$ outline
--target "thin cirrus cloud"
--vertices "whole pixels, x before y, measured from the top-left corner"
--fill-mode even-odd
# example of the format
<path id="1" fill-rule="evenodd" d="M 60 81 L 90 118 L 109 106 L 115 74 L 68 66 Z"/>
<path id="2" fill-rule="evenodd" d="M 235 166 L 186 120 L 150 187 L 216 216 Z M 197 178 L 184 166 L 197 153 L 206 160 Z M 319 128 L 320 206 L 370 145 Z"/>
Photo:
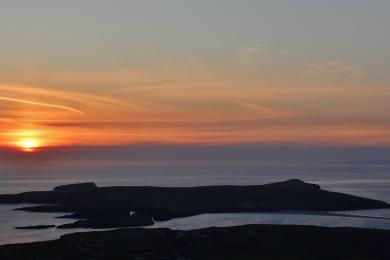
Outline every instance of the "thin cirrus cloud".
<path id="1" fill-rule="evenodd" d="M 244 107 L 255 110 L 258 114 L 257 119 L 262 119 L 281 118 L 286 118 L 293 117 L 294 113 L 290 111 L 284 109 L 280 109 L 263 106 L 256 104 L 246 102 L 238 101 L 236 103 Z"/>
<path id="2" fill-rule="evenodd" d="M 355 65 L 349 64 L 347 64 L 341 61 L 328 61 L 330 62 L 316 63 L 310 63 L 306 65 L 307 70 L 305 71 L 308 73 L 312 75 L 322 75 L 320 76 L 327 75 L 339 75 L 343 76 L 347 78 L 356 79 L 361 79 L 365 77 L 366 73 L 359 67 Z"/>
<path id="3" fill-rule="evenodd" d="M 54 104 L 39 102 L 34 101 L 30 100 L 15 98 L 0 96 L 0 100 L 5 101 L 14 102 L 19 103 L 32 105 L 46 107 L 55 108 L 78 113 L 83 113 L 82 111 L 72 107 Z"/>
<path id="4" fill-rule="evenodd" d="M 75 102 L 86 103 L 90 104 L 97 103 L 107 103 L 124 105 L 125 103 L 121 102 L 117 100 L 98 95 L 91 94 L 82 92 L 67 90 L 68 91 L 60 90 L 56 90 L 51 88 L 49 89 L 33 87 L 28 86 L 10 85 L 4 85 L 0 86 L 0 90 L 4 93 L 9 93 L 10 95 L 23 96 L 28 96 L 32 98 L 36 98 L 62 100 L 62 102 L 70 101 Z"/>

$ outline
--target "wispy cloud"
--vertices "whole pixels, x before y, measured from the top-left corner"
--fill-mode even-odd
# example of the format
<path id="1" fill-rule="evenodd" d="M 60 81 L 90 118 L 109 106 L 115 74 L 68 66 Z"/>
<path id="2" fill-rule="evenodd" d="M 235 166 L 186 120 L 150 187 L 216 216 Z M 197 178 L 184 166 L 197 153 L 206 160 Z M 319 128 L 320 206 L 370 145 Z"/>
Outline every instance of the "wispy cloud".
<path id="1" fill-rule="evenodd" d="M 258 119 L 263 119 L 280 118 L 284 118 L 291 117 L 295 114 L 291 112 L 284 109 L 280 109 L 268 107 L 252 103 L 240 101 L 236 101 L 235 103 L 246 108 L 248 108 L 255 111 Z"/>
<path id="2" fill-rule="evenodd" d="M 19 96 L 27 96 L 35 98 L 52 99 L 59 100 L 60 102 L 69 101 L 83 103 L 108 103 L 120 105 L 125 105 L 125 103 L 112 98 L 96 94 L 97 95 L 82 92 L 74 91 L 67 91 L 54 89 L 40 88 L 27 86 L 11 85 L 4 85 L 0 86 L 0 90 L 4 93 L 6 92 L 10 95 Z"/>
<path id="3" fill-rule="evenodd" d="M 256 54 L 265 53 L 269 51 L 269 49 L 266 45 L 262 44 L 249 44 L 251 45 L 246 45 L 239 47 L 238 51 L 240 55 L 247 55 Z"/>
<path id="4" fill-rule="evenodd" d="M 53 108 L 62 109 L 67 111 L 79 113 L 83 113 L 81 110 L 67 106 L 52 104 L 48 103 L 38 102 L 30 100 L 15 98 L 0 96 L 0 101 L 6 101 L 20 103 L 38 106 L 48 107 Z"/>
<path id="5" fill-rule="evenodd" d="M 348 64 L 341 61 L 328 61 L 330 62 L 316 63 L 310 63 L 306 65 L 306 72 L 313 75 L 329 75 L 331 74 L 336 75 L 340 75 L 348 78 L 357 79 L 361 79 L 365 77 L 366 73 L 361 68 L 357 66 L 352 64 Z"/>

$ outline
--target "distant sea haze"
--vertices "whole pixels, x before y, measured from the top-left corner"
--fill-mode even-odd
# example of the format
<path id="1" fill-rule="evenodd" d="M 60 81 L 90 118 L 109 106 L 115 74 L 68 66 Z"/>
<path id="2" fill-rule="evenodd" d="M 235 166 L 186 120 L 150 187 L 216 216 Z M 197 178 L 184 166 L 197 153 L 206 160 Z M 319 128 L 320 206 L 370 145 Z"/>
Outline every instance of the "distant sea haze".
<path id="1" fill-rule="evenodd" d="M 176 186 L 221 185 L 227 184 L 238 185 L 253 185 L 285 180 L 293 178 L 320 184 L 324 188 L 384 200 L 390 203 L 390 148 L 382 147 L 325 147 L 305 145 L 279 145 L 275 144 L 261 145 L 202 146 L 180 145 L 169 145 L 155 144 L 120 147 L 77 147 L 61 149 L 47 150 L 40 152 L 25 154 L 18 152 L 6 150 L 0 150 L 0 194 L 13 193 L 34 190 L 46 190 L 62 184 L 82 182 L 94 182 L 100 186 L 123 185 Z"/>
<path id="2" fill-rule="evenodd" d="M 115 160 L 138 161 L 237 161 L 274 162 L 278 161 L 285 162 L 322 162 L 345 163 L 374 164 L 390 164 L 390 147 L 369 146 L 365 147 L 353 146 L 327 146 L 295 144 L 281 144 L 273 143 L 255 144 L 207 145 L 173 144 L 138 144 L 123 146 L 82 146 L 39 148 L 36 153 L 23 153 L 14 149 L 10 149 L 0 148 L 0 161 L 5 163 L 15 161 L 20 165 L 23 161 L 30 162 L 49 162 L 57 160 L 105 160 L 110 159 Z"/>

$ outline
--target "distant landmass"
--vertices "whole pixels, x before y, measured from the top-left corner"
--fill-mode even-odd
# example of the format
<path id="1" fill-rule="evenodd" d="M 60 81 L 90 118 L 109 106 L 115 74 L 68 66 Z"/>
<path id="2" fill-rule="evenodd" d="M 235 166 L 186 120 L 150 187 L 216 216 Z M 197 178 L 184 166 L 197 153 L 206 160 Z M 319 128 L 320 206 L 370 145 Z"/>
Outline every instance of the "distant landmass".
<path id="1" fill-rule="evenodd" d="M 227 260 L 290 259 L 374 259 L 381 260 L 390 259 L 390 231 L 368 229 L 346 228 L 331 228 L 308 226 L 253 225 L 246 226 L 211 228 L 187 231 L 178 231 L 167 229 L 122 229 L 111 231 L 88 232 L 65 235 L 57 240 L 31 243 L 0 246 L 0 259 L 8 260 L 51 259 L 118 259 L 191 260 Z"/>
<path id="2" fill-rule="evenodd" d="M 29 192 L 7 195 L 0 195 L 0 203 L 37 203 L 46 205 L 20 208 L 18 209 L 33 212 L 69 212 L 64 218 L 79 219 L 75 222 L 58 226 L 56 228 L 105 228 L 150 226 L 159 221 L 208 213 L 277 212 L 287 211 L 310 212 L 321 212 L 347 210 L 368 209 L 389 208 L 390 205 L 385 202 L 351 195 L 323 190 L 319 185 L 307 183 L 297 179 L 263 185 L 239 186 L 170 187 L 143 187 L 136 186 L 98 187 L 93 183 L 84 183 L 59 186 L 50 191 Z M 43 225 L 36 228 L 47 227 Z"/>
<path id="3" fill-rule="evenodd" d="M 54 225 L 35 225 L 33 226 L 24 226 L 14 227 L 17 229 L 47 229 L 57 227 Z"/>

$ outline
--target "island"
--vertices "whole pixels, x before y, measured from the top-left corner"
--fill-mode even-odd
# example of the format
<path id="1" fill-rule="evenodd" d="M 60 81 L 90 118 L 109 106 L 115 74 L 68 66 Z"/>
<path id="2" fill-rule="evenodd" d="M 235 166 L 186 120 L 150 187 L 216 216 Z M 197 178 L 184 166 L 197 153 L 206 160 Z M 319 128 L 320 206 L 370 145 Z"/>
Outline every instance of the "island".
<path id="1" fill-rule="evenodd" d="M 55 228 L 100 228 L 141 227 L 150 226 L 159 221 L 208 213 L 284 212 L 288 211 L 301 212 L 323 212 L 347 210 L 370 209 L 389 208 L 390 205 L 385 202 L 341 193 L 323 190 L 319 185 L 309 183 L 296 179 L 262 185 L 236 186 L 170 187 L 127 186 L 107 187 L 99 187 L 92 183 L 84 183 L 59 186 L 50 191 L 44 191 L 28 192 L 17 194 L 0 195 L 0 204 L 28 203 L 43 204 L 38 206 L 25 207 L 17 209 L 32 212 L 61 212 L 65 214 L 63 218 L 75 219 L 75 222 L 58 226 Z"/>
<path id="2" fill-rule="evenodd" d="M 59 259 L 70 259 L 74 260 L 89 259 L 125 259 L 144 260 L 148 259 L 159 260 L 256 260 L 261 259 L 278 260 L 287 259 L 291 260 L 312 259 L 326 260 L 333 259 L 372 259 L 381 260 L 390 259 L 390 231 L 369 229 L 349 228 L 332 228 L 308 226 L 274 225 L 247 225 L 245 226 L 210 228 L 187 231 L 182 231 L 166 229 L 144 229 L 138 228 L 88 232 L 65 235 L 58 240 L 31 243 L 0 246 L 0 259 L 6 260 Z"/>

